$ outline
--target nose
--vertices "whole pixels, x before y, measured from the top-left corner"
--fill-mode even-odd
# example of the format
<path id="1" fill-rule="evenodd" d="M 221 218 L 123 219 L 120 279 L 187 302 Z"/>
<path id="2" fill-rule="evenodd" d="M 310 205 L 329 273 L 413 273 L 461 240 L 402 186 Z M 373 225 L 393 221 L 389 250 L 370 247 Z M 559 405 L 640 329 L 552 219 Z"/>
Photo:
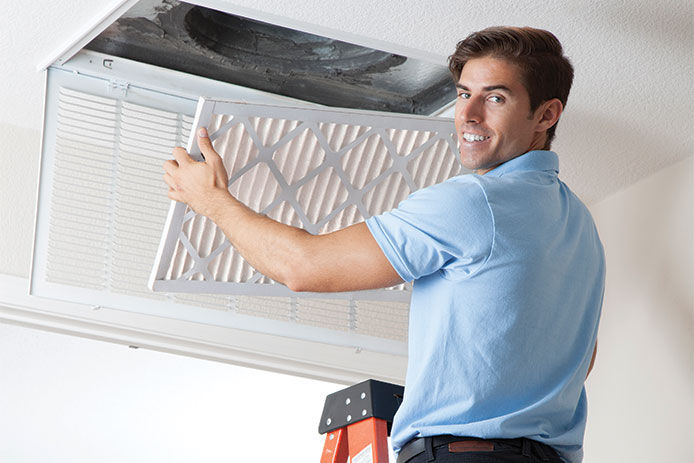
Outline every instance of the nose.
<path id="1" fill-rule="evenodd" d="M 466 123 L 478 123 L 482 122 L 483 118 L 483 110 L 481 101 L 477 98 L 473 97 L 467 100 L 459 100 L 459 104 L 461 105 L 459 113 L 459 121 Z"/>

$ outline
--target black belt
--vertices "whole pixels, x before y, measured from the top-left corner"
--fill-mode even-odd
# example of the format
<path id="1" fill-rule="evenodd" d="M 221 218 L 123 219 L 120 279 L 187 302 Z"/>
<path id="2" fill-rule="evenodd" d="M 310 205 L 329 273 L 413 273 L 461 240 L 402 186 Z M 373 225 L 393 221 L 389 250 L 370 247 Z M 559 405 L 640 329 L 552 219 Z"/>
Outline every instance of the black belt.
<path id="1" fill-rule="evenodd" d="M 524 440 L 532 442 L 539 453 L 543 460 L 548 460 L 545 454 L 552 456 L 558 455 L 550 446 L 526 438 L 504 439 L 485 439 L 470 437 L 465 437 L 445 435 L 439 436 L 431 436 L 433 448 L 457 442 L 475 442 L 492 444 L 496 442 L 502 443 L 512 447 L 522 449 Z M 403 446 L 397 457 L 397 463 L 404 463 L 418 455 L 425 452 L 426 448 L 425 443 L 425 438 L 416 438 L 411 440 Z"/>

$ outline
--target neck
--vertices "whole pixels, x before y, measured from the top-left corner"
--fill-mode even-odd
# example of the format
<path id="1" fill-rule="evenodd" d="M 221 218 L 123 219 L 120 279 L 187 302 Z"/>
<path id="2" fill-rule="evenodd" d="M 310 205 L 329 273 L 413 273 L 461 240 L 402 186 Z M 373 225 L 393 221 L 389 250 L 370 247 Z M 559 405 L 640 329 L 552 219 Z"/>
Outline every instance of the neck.
<path id="1" fill-rule="evenodd" d="M 495 165 L 491 167 L 474 170 L 473 173 L 479 175 L 484 175 L 502 164 L 516 158 L 530 151 L 539 150 L 543 150 L 546 142 L 546 132 L 536 132 L 533 137 L 529 146 L 526 150 L 519 154 L 508 159 L 501 163 Z"/>

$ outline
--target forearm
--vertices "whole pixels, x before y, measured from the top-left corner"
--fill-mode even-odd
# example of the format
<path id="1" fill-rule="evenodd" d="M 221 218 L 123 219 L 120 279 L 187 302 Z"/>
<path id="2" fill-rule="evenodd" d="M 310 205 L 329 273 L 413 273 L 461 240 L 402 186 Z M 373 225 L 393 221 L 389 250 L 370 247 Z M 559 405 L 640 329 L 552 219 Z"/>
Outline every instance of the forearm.
<path id="1" fill-rule="evenodd" d="M 253 211 L 225 192 L 215 199 L 207 215 L 221 228 L 231 243 L 246 260 L 257 270 L 276 281 L 284 284 L 294 291 L 329 292 L 340 292 L 388 287 L 403 282 L 383 254 L 363 222 L 329 234 L 313 235 L 302 229 L 285 225 Z"/>
<path id="2" fill-rule="evenodd" d="M 232 245 L 251 266 L 268 277 L 293 289 L 295 280 L 301 268 L 305 267 L 306 249 L 313 235 L 301 229 L 280 223 L 252 210 L 229 194 L 219 194 L 211 200 L 208 217 L 221 229 Z"/>

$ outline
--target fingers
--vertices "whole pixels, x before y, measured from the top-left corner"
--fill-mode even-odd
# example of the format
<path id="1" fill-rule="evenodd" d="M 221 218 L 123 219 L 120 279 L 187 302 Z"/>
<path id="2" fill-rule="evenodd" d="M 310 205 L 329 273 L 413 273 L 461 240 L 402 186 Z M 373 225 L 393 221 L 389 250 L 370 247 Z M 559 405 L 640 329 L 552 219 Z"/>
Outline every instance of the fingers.
<path id="1" fill-rule="evenodd" d="M 185 149 L 181 147 L 175 147 L 172 153 L 177 163 L 177 166 L 183 164 L 194 162 L 192 158 L 190 157 Z"/>
<path id="2" fill-rule="evenodd" d="M 167 173 L 163 174 L 163 178 L 170 190 L 178 191 L 180 189 L 179 188 L 171 174 Z"/>
<path id="3" fill-rule="evenodd" d="M 164 161 L 163 167 L 165 171 L 163 175 L 163 179 L 169 188 L 168 193 L 168 197 L 173 200 L 180 201 L 178 194 L 180 188 L 177 184 L 173 176 L 178 168 L 179 167 L 177 162 L 172 160 Z"/>
<path id="4" fill-rule="evenodd" d="M 228 177 L 223 160 L 213 147 L 207 132 L 206 128 L 203 127 L 198 130 L 198 145 L 205 158 L 205 161 L 214 168 L 218 183 L 221 185 L 227 186 Z"/>
<path id="5" fill-rule="evenodd" d="M 204 156 L 206 161 L 210 162 L 217 163 L 221 162 L 221 158 L 217 152 L 213 149 L 212 143 L 207 133 L 207 130 L 203 127 L 198 130 L 197 142 L 201 151 Z"/>
<path id="6" fill-rule="evenodd" d="M 205 162 L 198 162 L 190 157 L 187 151 L 181 147 L 174 148 L 172 152 L 174 159 L 165 161 L 162 166 L 164 170 L 163 179 L 169 188 L 168 197 L 176 201 L 185 202 L 190 201 L 192 192 L 210 187 L 209 179 L 214 176 L 213 187 L 227 189 L 228 178 L 222 158 L 215 151 L 205 128 L 201 128 L 198 134 L 198 145 L 205 158 Z M 182 184 L 186 186 L 184 191 Z"/>
<path id="7" fill-rule="evenodd" d="M 178 192 L 174 191 L 173 189 L 169 189 L 167 195 L 169 199 L 180 202 L 183 202 Z"/>
<path id="8" fill-rule="evenodd" d="M 183 201 L 181 194 L 180 189 L 176 183 L 172 176 L 167 173 L 163 174 L 163 178 L 165 182 L 168 186 L 168 191 L 167 195 L 169 199 L 181 202 Z"/>
<path id="9" fill-rule="evenodd" d="M 163 167 L 164 170 L 167 174 L 172 175 L 178 167 L 179 167 L 177 162 L 173 160 L 168 160 L 164 162 Z"/>

